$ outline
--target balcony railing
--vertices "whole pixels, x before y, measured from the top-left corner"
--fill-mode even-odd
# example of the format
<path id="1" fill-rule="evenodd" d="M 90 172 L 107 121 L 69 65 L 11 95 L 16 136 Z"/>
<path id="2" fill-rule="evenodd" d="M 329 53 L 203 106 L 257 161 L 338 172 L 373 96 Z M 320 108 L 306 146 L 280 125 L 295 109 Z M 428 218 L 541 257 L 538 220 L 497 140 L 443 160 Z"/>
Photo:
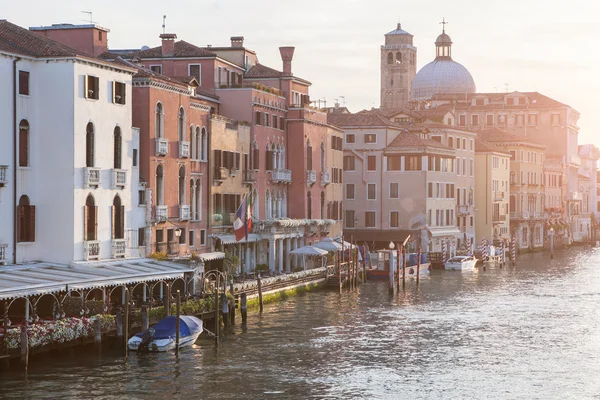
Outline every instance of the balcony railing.
<path id="1" fill-rule="evenodd" d="M 249 184 L 256 182 L 256 175 L 255 171 L 249 170 L 244 170 L 243 173 L 243 182 L 246 183 L 251 183 Z"/>
<path id="2" fill-rule="evenodd" d="M 272 182 L 281 183 L 291 183 L 292 178 L 292 174 L 291 170 L 287 169 L 281 169 L 277 170 L 273 170 L 272 173 Z"/>
<path id="3" fill-rule="evenodd" d="M 166 253 L 167 251 L 167 243 L 165 242 L 157 242 L 156 245 L 156 251 L 160 253 Z"/>
<path id="4" fill-rule="evenodd" d="M 330 184 L 331 182 L 330 178 L 330 174 L 327 172 L 321 172 L 321 184 L 322 186 L 326 186 Z"/>
<path id="5" fill-rule="evenodd" d="M 7 253 L 6 255 L 7 251 L 6 250 L 8 246 L 7 244 L 0 244 L 0 264 L 2 264 L 6 263 L 7 259 L 6 260 Z"/>
<path id="6" fill-rule="evenodd" d="M 313 185 L 316 183 L 316 172 L 313 170 L 307 170 L 307 184 L 312 186 Z"/>
<path id="7" fill-rule="evenodd" d="M 177 241 L 172 241 L 168 242 L 168 255 L 178 255 L 180 251 L 179 244 L 179 242 Z"/>
<path id="8" fill-rule="evenodd" d="M 111 242 L 111 250 L 112 258 L 116 258 L 125 257 L 126 253 L 126 239 L 112 239 Z"/>
<path id="9" fill-rule="evenodd" d="M 179 208 L 179 219 L 182 221 L 186 221 L 190 219 L 190 206 L 188 205 L 180 205 Z"/>
<path id="10" fill-rule="evenodd" d="M 492 222 L 495 223 L 504 223 L 506 220 L 506 214 L 493 214 L 492 217 Z"/>
<path id="11" fill-rule="evenodd" d="M 457 205 L 457 215 L 463 216 L 466 215 L 470 215 L 472 212 L 472 206 L 468 205 Z"/>
<path id="12" fill-rule="evenodd" d="M 496 191 L 494 193 L 494 201 L 502 201 L 504 198 L 504 192 Z"/>
<path id="13" fill-rule="evenodd" d="M 190 154 L 190 142 L 184 141 L 179 141 L 179 158 L 188 158 Z"/>
<path id="14" fill-rule="evenodd" d="M 0 165 L 0 187 L 4 187 L 8 182 L 8 166 L 6 165 Z"/>
<path id="15" fill-rule="evenodd" d="M 510 218 L 519 219 L 528 219 L 531 217 L 531 213 L 527 211 L 525 212 L 511 212 L 510 214 Z"/>
<path id="16" fill-rule="evenodd" d="M 83 256 L 85 261 L 91 260 L 95 260 L 99 259 L 100 253 L 100 242 L 98 241 L 84 241 L 84 252 Z"/>
<path id="17" fill-rule="evenodd" d="M 155 211 L 156 220 L 158 221 L 163 220 L 167 220 L 168 218 L 168 206 L 164 205 L 157 205 Z"/>
<path id="18" fill-rule="evenodd" d="M 127 175 L 125 170 L 117 169 L 112 169 L 112 189 L 123 188 L 126 186 L 126 179 Z"/>
<path id="19" fill-rule="evenodd" d="M 100 168 L 92 167 L 86 167 L 84 170 L 84 186 L 87 187 L 96 187 L 100 185 Z"/>
<path id="20" fill-rule="evenodd" d="M 229 178 L 229 171 L 230 170 L 225 167 L 216 167 L 214 173 L 214 180 L 219 184 L 223 182 Z"/>
<path id="21" fill-rule="evenodd" d="M 168 154 L 168 146 L 169 144 L 168 139 L 162 138 L 157 138 L 156 141 L 156 155 L 159 156 L 163 156 Z"/>

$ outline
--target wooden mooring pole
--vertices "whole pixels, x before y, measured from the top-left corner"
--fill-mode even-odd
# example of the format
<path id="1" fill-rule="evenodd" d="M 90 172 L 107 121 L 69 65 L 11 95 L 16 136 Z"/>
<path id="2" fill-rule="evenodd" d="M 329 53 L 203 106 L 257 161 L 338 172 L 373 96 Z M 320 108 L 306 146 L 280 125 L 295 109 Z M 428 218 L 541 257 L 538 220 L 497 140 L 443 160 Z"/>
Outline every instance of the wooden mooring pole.
<path id="1" fill-rule="evenodd" d="M 247 322 L 247 294 L 243 292 L 240 296 L 240 307 L 242 320 L 242 324 L 246 324 Z"/>
<path id="2" fill-rule="evenodd" d="M 402 246 L 400 245 L 398 245 L 397 256 L 397 269 L 398 272 L 397 277 L 397 281 L 398 291 L 400 290 L 401 280 L 401 274 L 400 272 L 402 268 Z"/>
<path id="3" fill-rule="evenodd" d="M 129 289 L 126 289 L 125 298 L 125 305 L 124 328 L 124 342 L 125 360 L 127 360 L 128 352 L 128 347 L 129 327 L 130 297 L 130 293 Z"/>
<path id="4" fill-rule="evenodd" d="M 141 316 L 142 326 L 142 330 L 145 331 L 149 329 L 149 318 L 148 309 L 147 305 L 143 305 L 141 308 Z"/>
<path id="5" fill-rule="evenodd" d="M 177 290 L 176 301 L 176 328 L 175 349 L 175 353 L 177 357 L 179 355 L 180 333 L 180 322 L 181 324 L 180 317 L 181 295 L 180 290 Z"/>
<path id="6" fill-rule="evenodd" d="M 260 273 L 257 278 L 257 282 L 259 301 L 259 310 L 261 314 L 263 311 L 263 304 L 262 285 L 262 279 L 260 275 Z"/>
<path id="7" fill-rule="evenodd" d="M 337 266 L 338 278 L 338 283 L 340 295 L 342 292 L 342 278 L 341 267 L 341 263 L 339 255 L 339 251 L 338 253 L 338 256 L 336 262 Z"/>
<path id="8" fill-rule="evenodd" d="M 402 285 L 403 289 L 405 289 L 406 281 L 406 276 L 407 258 L 407 254 L 406 250 L 404 246 L 402 246 L 403 252 L 403 258 L 402 263 L 403 261 L 402 270 Z"/>
<path id="9" fill-rule="evenodd" d="M 229 323 L 229 306 L 227 297 L 226 293 L 222 293 L 221 296 L 221 311 L 223 318 L 224 327 L 224 331 L 226 332 L 228 331 Z"/>
<path id="10" fill-rule="evenodd" d="M 29 346 L 27 328 L 27 323 L 26 323 L 22 325 L 21 326 L 20 338 L 21 342 L 21 359 L 20 357 L 21 362 L 25 367 L 26 371 L 28 367 L 29 351 Z"/>
<path id="11" fill-rule="evenodd" d="M 418 251 L 417 258 L 418 256 L 417 264 L 416 281 L 417 285 L 419 284 L 420 280 L 420 273 L 421 255 L 421 248 L 419 245 Z"/>
<path id="12" fill-rule="evenodd" d="M 218 348 L 219 342 L 219 330 L 220 326 L 219 315 L 219 280 L 217 277 L 215 284 L 215 313 L 214 317 L 215 325 L 215 344 Z"/>

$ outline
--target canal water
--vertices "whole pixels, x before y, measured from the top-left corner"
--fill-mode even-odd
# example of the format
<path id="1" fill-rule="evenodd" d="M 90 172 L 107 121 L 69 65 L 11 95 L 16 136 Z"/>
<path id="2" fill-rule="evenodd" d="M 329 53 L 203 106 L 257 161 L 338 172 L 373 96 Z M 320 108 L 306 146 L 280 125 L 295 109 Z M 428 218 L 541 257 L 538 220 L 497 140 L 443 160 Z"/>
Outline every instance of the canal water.
<path id="1" fill-rule="evenodd" d="M 263 315 L 251 314 L 246 328 L 242 329 L 239 317 L 234 333 L 227 336 L 217 351 L 208 336 L 193 347 L 182 350 L 178 360 L 173 354 L 131 355 L 127 361 L 117 353 L 108 351 L 100 355 L 91 350 L 33 360 L 27 374 L 19 370 L 0 376 L 0 398 L 83 398 L 106 399 L 110 398 L 295 399 L 315 398 L 322 399 L 573 399 L 600 398 L 600 250 L 573 249 L 558 253 L 551 262 L 547 253 L 520 256 L 516 267 L 474 272 L 435 272 L 418 287 L 410 281 L 405 291 L 390 297 L 385 283 L 369 283 L 352 292 L 338 293 L 325 291 L 307 294 L 265 307 Z"/>

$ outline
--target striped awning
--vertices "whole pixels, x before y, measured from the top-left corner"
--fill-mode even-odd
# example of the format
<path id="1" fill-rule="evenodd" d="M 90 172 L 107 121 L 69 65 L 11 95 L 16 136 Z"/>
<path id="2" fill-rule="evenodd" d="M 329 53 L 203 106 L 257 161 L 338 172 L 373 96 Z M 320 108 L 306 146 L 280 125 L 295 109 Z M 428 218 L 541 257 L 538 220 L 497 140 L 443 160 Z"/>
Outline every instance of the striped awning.
<path id="1" fill-rule="evenodd" d="M 225 258 L 225 253 L 221 252 L 211 252 L 207 253 L 203 253 L 198 255 L 201 261 L 206 262 Z"/>
<path id="2" fill-rule="evenodd" d="M 221 241 L 223 245 L 231 244 L 251 242 L 256 242 L 260 240 L 260 239 L 259 235 L 255 234 L 249 234 L 247 239 L 245 238 L 238 242 L 235 237 L 235 235 L 215 235 L 215 237 Z"/>

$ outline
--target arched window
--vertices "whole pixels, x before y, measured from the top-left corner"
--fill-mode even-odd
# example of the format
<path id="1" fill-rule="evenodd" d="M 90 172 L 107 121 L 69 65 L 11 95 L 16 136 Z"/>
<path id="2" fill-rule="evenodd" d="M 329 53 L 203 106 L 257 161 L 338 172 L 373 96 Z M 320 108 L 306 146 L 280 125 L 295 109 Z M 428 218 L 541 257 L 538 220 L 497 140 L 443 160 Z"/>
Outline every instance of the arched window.
<path id="1" fill-rule="evenodd" d="M 112 239 L 124 239 L 124 206 L 122 205 L 120 197 L 116 195 L 113 201 L 112 212 Z"/>
<path id="2" fill-rule="evenodd" d="M 312 159 L 312 147 L 309 139 L 307 142 L 306 148 L 307 164 L 307 170 L 313 170 Z"/>
<path id="3" fill-rule="evenodd" d="M 159 205 L 164 205 L 164 168 L 162 164 L 157 165 L 156 174 L 156 204 Z"/>
<path id="4" fill-rule="evenodd" d="M 159 101 L 156 106 L 155 117 L 155 137 L 158 138 L 163 138 L 164 136 L 164 113 L 162 104 Z"/>
<path id="5" fill-rule="evenodd" d="M 402 54 L 401 52 L 397 52 L 396 55 L 396 63 L 402 63 Z"/>
<path id="6" fill-rule="evenodd" d="M 207 144 L 208 146 L 207 140 L 208 140 L 207 136 L 207 132 L 205 127 L 202 128 L 201 139 L 201 160 L 206 161 L 207 159 Z"/>
<path id="7" fill-rule="evenodd" d="M 324 172 L 326 171 L 326 158 L 325 149 L 325 145 L 322 141 L 320 154 L 321 160 L 320 158 L 321 166 L 321 171 Z"/>
<path id="8" fill-rule="evenodd" d="M 201 221 L 203 216 L 202 209 L 202 190 L 201 179 L 196 179 L 196 183 L 195 187 L 196 191 L 195 199 L 196 203 L 196 220 Z"/>
<path id="9" fill-rule="evenodd" d="M 195 159 L 197 158 L 196 148 L 195 143 L 196 145 L 196 139 L 194 127 L 193 125 L 190 125 L 190 135 L 189 133 L 190 141 L 190 148 L 191 146 L 190 153 L 190 159 L 194 160 Z"/>
<path id="10" fill-rule="evenodd" d="M 394 57 L 392 52 L 390 52 L 389 54 L 388 52 L 387 59 L 387 63 L 389 64 L 393 64 L 393 61 Z"/>
<path id="11" fill-rule="evenodd" d="M 197 160 L 201 160 L 202 158 L 201 145 L 202 147 L 202 139 L 203 139 L 200 132 L 200 127 L 198 126 L 195 131 L 195 146 L 194 144 L 195 152 L 195 159 Z"/>
<path id="12" fill-rule="evenodd" d="M 94 152 L 95 146 L 94 139 L 95 141 L 94 132 L 94 127 L 93 123 L 89 122 L 86 128 L 86 167 L 94 167 Z"/>
<path id="13" fill-rule="evenodd" d="M 321 192 L 321 203 L 320 214 L 320 218 L 323 219 L 325 218 L 325 192 Z"/>
<path id="14" fill-rule="evenodd" d="M 183 108 L 184 107 L 180 107 L 178 114 L 178 140 L 181 141 L 185 141 L 185 112 Z"/>
<path id="15" fill-rule="evenodd" d="M 179 168 L 178 189 L 178 204 L 181 205 L 185 205 L 185 191 L 186 173 L 185 168 L 186 167 L 182 166 Z"/>
<path id="16" fill-rule="evenodd" d="M 19 127 L 19 167 L 25 167 L 29 166 L 29 124 L 27 120 L 21 120 Z"/>
<path id="17" fill-rule="evenodd" d="M 284 188 L 284 190 L 282 196 L 282 217 L 287 217 L 287 193 Z"/>
<path id="18" fill-rule="evenodd" d="M 509 208 L 510 206 L 510 212 L 516 212 L 516 196 L 510 196 L 510 203 Z"/>
<path id="19" fill-rule="evenodd" d="M 272 218 L 271 207 L 271 200 L 270 191 L 268 190 L 266 191 L 265 204 L 265 210 L 267 220 Z"/>
<path id="20" fill-rule="evenodd" d="M 122 137 L 120 127 L 116 126 L 114 130 L 114 169 L 121 169 L 122 165 Z"/>
<path id="21" fill-rule="evenodd" d="M 196 213 L 196 197 L 195 199 L 196 193 L 195 181 L 194 179 L 190 179 L 189 184 L 189 191 L 190 199 L 189 197 L 190 211 L 190 220 L 195 221 L 193 220 L 197 220 Z"/>
<path id="22" fill-rule="evenodd" d="M 97 206 L 95 206 L 95 201 L 92 195 L 90 193 L 86 199 L 84 210 L 84 241 L 93 241 L 97 240 L 97 221 L 98 219 Z"/>
<path id="23" fill-rule="evenodd" d="M 19 200 L 17 211 L 17 242 L 35 242 L 35 206 L 30 205 L 30 201 L 27 195 L 22 195 Z"/>
<path id="24" fill-rule="evenodd" d="M 311 195 L 311 191 L 307 192 L 307 218 L 310 219 L 312 218 L 312 212 Z"/>

